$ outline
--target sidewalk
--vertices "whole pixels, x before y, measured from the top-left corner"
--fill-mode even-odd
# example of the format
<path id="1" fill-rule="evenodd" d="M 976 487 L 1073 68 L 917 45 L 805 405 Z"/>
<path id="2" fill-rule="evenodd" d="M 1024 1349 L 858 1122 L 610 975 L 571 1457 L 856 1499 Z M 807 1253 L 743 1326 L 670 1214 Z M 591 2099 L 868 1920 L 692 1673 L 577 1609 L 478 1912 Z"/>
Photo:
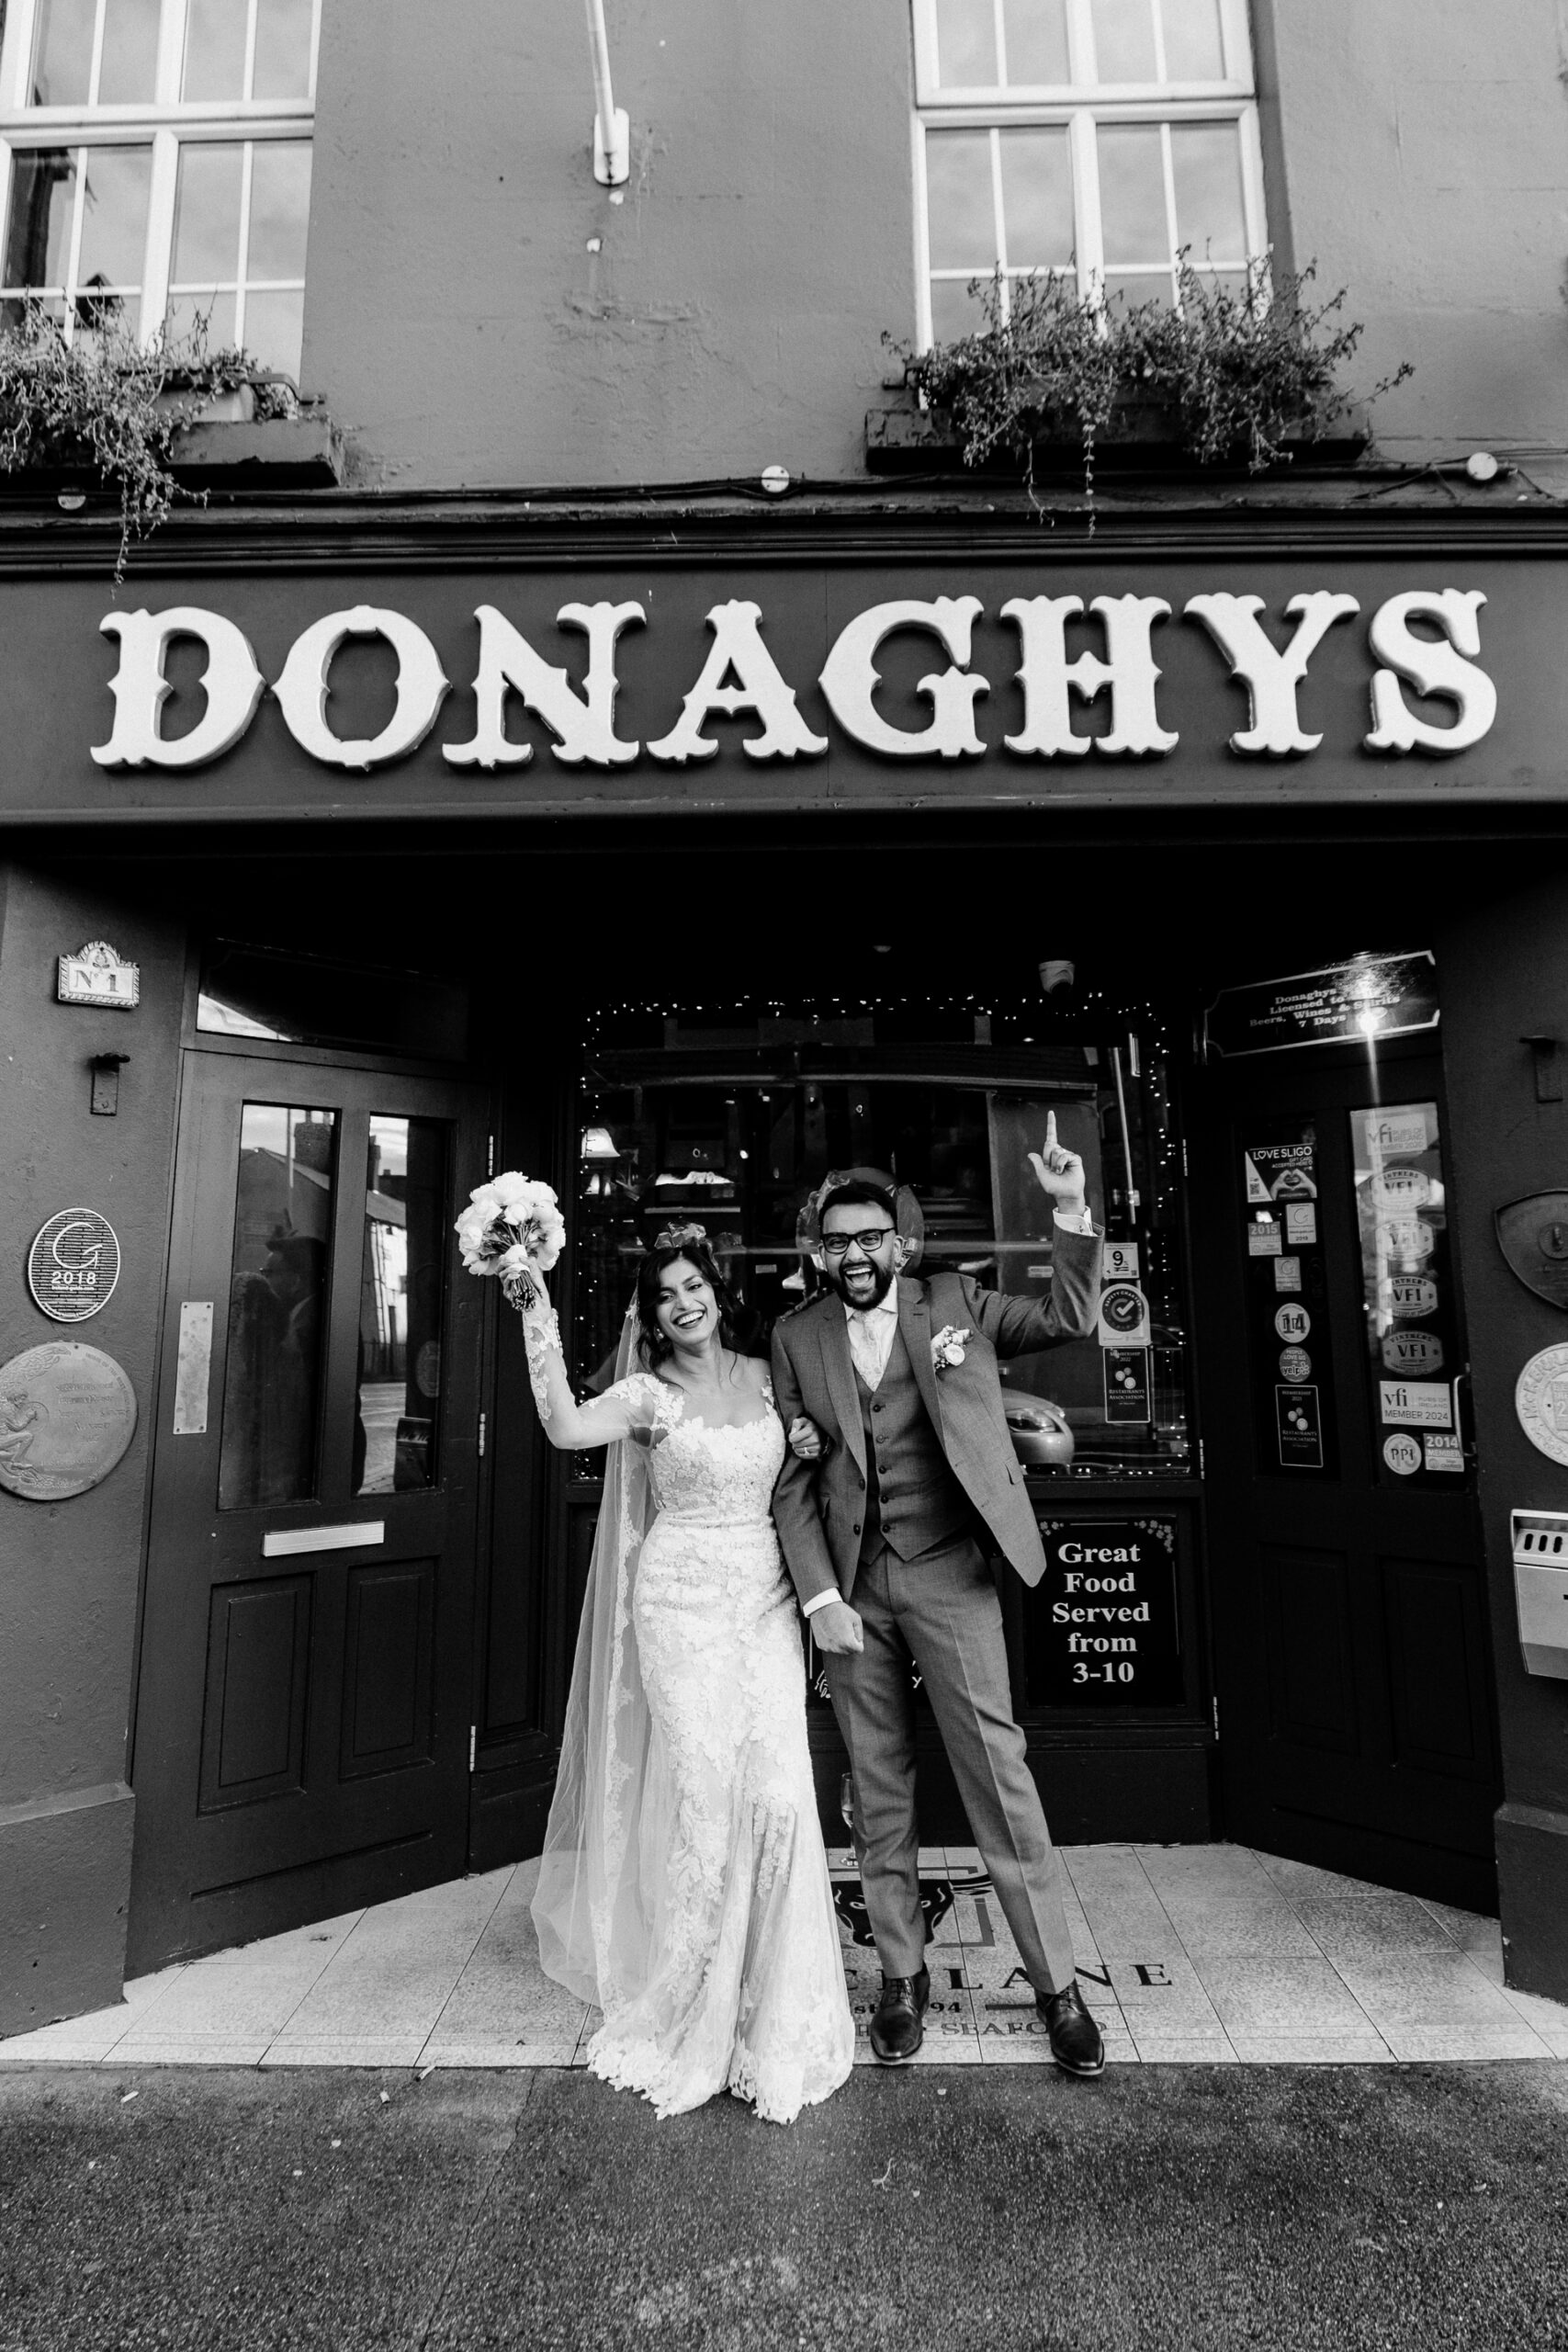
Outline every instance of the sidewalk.
<path id="1" fill-rule="evenodd" d="M 1111 2064 L 1347 2064 L 1568 2058 L 1568 2007 L 1505 1987 L 1498 1923 L 1238 1847 L 1101 1846 L 1063 1849 L 1082 1990 L 1101 2022 Z M 107 2065 L 529 2069 L 581 2066 L 592 2016 L 540 1973 L 527 1906 L 537 1864 L 521 1863 L 166 1970 L 127 1985 L 124 2004 L 0 2042 L 0 2068 Z M 921 2064 L 951 2066 L 1049 2063 L 1018 1955 L 973 1849 L 929 1849 L 921 1860 L 932 1923 L 932 2000 Z M 879 1981 L 873 1950 L 847 1939 L 844 1952 L 863 2063 L 871 2063 L 863 2030 Z M 861 1925 L 852 1855 L 829 1854 L 846 1939 Z"/>

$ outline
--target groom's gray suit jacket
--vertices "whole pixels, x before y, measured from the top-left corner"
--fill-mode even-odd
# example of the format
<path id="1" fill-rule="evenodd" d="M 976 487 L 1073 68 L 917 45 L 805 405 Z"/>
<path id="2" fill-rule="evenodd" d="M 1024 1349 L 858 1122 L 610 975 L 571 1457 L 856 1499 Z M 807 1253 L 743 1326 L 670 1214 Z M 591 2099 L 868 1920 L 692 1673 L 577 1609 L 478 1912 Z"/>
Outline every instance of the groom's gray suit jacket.
<path id="1" fill-rule="evenodd" d="M 942 1272 L 928 1281 L 898 1278 L 898 1327 L 920 1396 L 948 1465 L 1000 1550 L 1029 1586 L 1039 1582 L 1045 1566 L 1039 1532 L 1007 1429 L 997 1362 L 1087 1336 L 1096 1328 L 1101 1241 L 1058 1227 L 1054 1238 L 1052 1294 L 1045 1299 L 1010 1297 L 984 1290 L 964 1275 Z M 807 1413 L 832 1443 L 824 1462 L 802 1462 L 787 1451 L 772 1504 L 784 1555 L 802 1604 L 830 1589 L 849 1600 L 859 1564 L 867 1496 L 865 1439 L 842 1300 L 830 1291 L 778 1322 L 772 1340 L 774 1397 L 786 1427 L 798 1413 Z M 931 1340 L 945 1326 L 967 1329 L 964 1363 L 935 1373 Z"/>

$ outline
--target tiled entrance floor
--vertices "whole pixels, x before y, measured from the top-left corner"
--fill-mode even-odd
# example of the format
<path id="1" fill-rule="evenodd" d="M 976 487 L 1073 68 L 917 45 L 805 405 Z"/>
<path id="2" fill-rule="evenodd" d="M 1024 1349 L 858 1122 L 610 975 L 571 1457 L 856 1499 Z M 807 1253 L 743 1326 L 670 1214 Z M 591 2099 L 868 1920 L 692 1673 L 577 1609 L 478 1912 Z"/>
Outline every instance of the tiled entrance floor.
<path id="1" fill-rule="evenodd" d="M 1080 1981 L 1115 2062 L 1325 2063 L 1568 2058 L 1568 2007 L 1506 1988 L 1496 1922 L 1235 1846 L 1099 1846 L 1063 1849 Z M 580 2065 L 592 2018 L 541 1973 L 527 1906 L 537 1865 L 525 1862 L 165 1970 L 128 1985 L 123 2005 L 0 2042 L 0 2063 L 517 2067 Z M 927 1849 L 920 1860 L 933 1925 L 931 2007 L 920 2064 L 1048 2063 L 1048 2052 L 1014 1948 L 973 1849 Z M 852 1856 L 831 1853 L 861 2043 L 878 1981 L 874 1951 L 852 1940 L 860 1913 Z"/>

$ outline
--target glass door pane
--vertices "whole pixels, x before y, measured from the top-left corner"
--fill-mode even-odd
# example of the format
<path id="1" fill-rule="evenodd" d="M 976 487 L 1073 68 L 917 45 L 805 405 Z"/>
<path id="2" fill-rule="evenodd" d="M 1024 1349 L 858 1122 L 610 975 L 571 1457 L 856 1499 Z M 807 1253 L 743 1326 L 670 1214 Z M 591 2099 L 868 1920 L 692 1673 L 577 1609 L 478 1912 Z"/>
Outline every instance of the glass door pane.
<path id="1" fill-rule="evenodd" d="M 235 1510 L 304 1500 L 316 1493 L 321 1385 L 336 1159 L 337 1114 L 332 1110 L 247 1102 L 243 1108 L 237 1172 L 219 1487 L 220 1509 Z"/>
<path id="2" fill-rule="evenodd" d="M 436 1485 L 446 1252 L 448 1126 L 443 1120 L 370 1114 L 362 1253 L 353 1487 L 359 1496 L 417 1489 Z"/>

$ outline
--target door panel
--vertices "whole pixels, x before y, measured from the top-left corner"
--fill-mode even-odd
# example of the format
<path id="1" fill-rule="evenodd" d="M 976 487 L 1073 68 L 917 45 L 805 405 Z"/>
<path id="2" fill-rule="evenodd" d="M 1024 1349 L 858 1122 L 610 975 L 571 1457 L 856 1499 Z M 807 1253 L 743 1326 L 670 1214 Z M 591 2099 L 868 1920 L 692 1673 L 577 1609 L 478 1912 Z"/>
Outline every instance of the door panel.
<path id="1" fill-rule="evenodd" d="M 459 1085 L 199 1052 L 189 1056 L 181 1114 L 134 1765 L 138 1824 L 130 1926 L 131 1966 L 140 1970 L 455 1874 L 466 1865 L 480 1322 L 479 1286 L 451 1282 L 454 1204 L 482 1174 L 484 1097 Z M 201 1326 L 211 1308 L 211 1362 L 179 1364 L 179 1333 Z"/>
<path id="2" fill-rule="evenodd" d="M 1220 1064 L 1200 1079 L 1193 1193 L 1199 1272 L 1196 1293 L 1224 1790 L 1227 1833 L 1266 1849 L 1483 1909 L 1495 1905 L 1492 1819 L 1498 1786 L 1478 1523 L 1458 1412 L 1462 1351 L 1441 1155 L 1441 1069 L 1427 1049 L 1312 1052 Z"/>

